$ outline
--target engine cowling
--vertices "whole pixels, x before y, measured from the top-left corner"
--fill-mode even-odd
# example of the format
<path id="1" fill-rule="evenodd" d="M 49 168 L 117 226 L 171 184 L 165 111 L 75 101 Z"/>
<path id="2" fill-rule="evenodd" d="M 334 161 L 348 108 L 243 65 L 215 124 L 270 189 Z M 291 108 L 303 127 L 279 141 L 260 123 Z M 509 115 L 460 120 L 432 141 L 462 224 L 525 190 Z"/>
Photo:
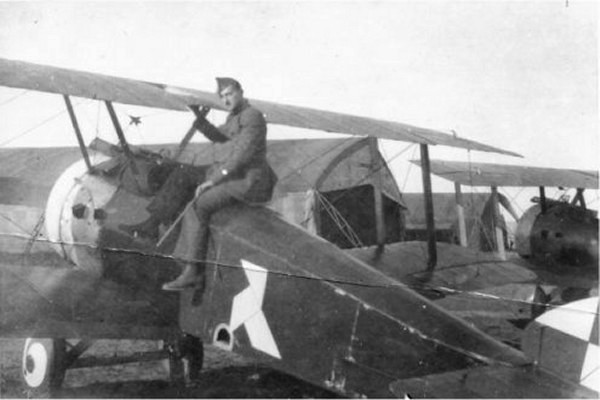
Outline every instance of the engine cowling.
<path id="1" fill-rule="evenodd" d="M 98 176 L 91 175 L 83 159 L 72 165 L 63 172 L 54 185 L 48 198 L 45 214 L 45 226 L 48 238 L 56 251 L 65 259 L 73 263 L 80 268 L 99 276 L 102 271 L 102 263 L 98 245 L 99 233 L 105 217 L 104 207 L 116 192 L 117 187 Z M 94 166 L 110 158 L 101 154 L 94 157 Z"/>
<path id="2" fill-rule="evenodd" d="M 598 218 L 594 211 L 562 202 L 550 202 L 545 213 L 542 213 L 540 205 L 535 205 L 525 212 L 518 223 L 516 237 L 516 249 L 520 256 L 530 258 L 546 263 L 556 263 L 574 266 L 588 266 L 597 269 L 598 261 Z"/>

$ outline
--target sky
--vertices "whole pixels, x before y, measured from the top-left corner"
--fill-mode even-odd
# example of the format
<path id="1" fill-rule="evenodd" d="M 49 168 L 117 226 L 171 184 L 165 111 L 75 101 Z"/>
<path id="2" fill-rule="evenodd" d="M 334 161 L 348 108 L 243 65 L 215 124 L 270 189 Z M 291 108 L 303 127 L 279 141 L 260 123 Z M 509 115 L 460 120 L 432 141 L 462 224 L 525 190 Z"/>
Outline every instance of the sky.
<path id="1" fill-rule="evenodd" d="M 594 1 L 564 0 L 532 1 L 306 1 L 80 2 L 0 2 L 0 57 L 208 90 L 214 90 L 214 76 L 233 76 L 242 81 L 247 97 L 397 121 L 427 128 L 437 129 L 522 154 L 523 158 L 437 147 L 430 148 L 431 158 L 563 168 L 598 170 L 598 8 Z M 76 144 L 61 97 L 0 88 L 0 146 L 43 146 Z M 190 115 L 151 109 L 119 107 L 121 115 L 143 115 L 141 126 L 128 126 L 128 136 L 132 142 L 165 142 L 178 140 L 190 126 Z M 380 149 L 387 158 L 402 190 L 421 191 L 420 169 L 409 166 L 408 159 L 418 157 L 418 147 L 406 148 L 408 144 L 380 141 Z M 86 141 L 96 136 L 115 137 L 94 101 L 76 100 Z M 294 137 L 307 134 L 293 129 L 270 126 L 270 138 Z M 434 191 L 453 191 L 453 185 L 441 179 L 433 178 Z M 597 202 L 597 193 L 588 198 L 588 202 Z M 223 116 L 210 115 L 215 123 Z"/>

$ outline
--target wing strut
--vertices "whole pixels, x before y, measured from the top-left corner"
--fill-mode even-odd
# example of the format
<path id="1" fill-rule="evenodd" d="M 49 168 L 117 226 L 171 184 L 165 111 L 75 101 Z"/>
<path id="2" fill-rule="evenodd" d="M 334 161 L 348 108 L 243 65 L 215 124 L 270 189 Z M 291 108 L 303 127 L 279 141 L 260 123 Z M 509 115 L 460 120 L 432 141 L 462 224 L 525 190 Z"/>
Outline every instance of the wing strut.
<path id="1" fill-rule="evenodd" d="M 377 143 L 377 138 L 372 137 L 368 139 L 371 157 L 371 172 L 373 175 L 374 201 L 376 225 L 377 251 L 378 253 L 382 253 L 386 240 L 386 231 L 383 207 L 382 186 L 382 169 L 383 167 L 379 158 Z"/>
<path id="2" fill-rule="evenodd" d="M 506 255 L 504 245 L 504 234 L 500 227 L 500 223 L 499 219 L 500 215 L 499 204 L 499 197 L 498 190 L 497 186 L 491 186 L 491 194 L 492 208 L 493 212 L 492 215 L 492 230 L 491 235 L 497 251 L 499 256 L 502 260 L 506 260 Z"/>
<path id="3" fill-rule="evenodd" d="M 180 156 L 183 152 L 193 137 L 196 131 L 194 122 L 183 138 L 178 147 L 177 151 L 173 157 L 173 160 L 177 161 Z M 210 110 L 208 107 L 204 107 L 200 110 L 198 106 L 189 106 L 190 109 L 195 115 L 197 119 L 205 118 Z"/>
<path id="4" fill-rule="evenodd" d="M 431 181 L 431 177 L 430 162 L 428 149 L 428 145 L 424 144 L 420 144 L 421 161 L 425 208 L 426 220 L 428 235 L 428 271 L 432 272 L 437 263 L 437 256 L 436 237 L 434 215 L 432 190 Z"/>
<path id="5" fill-rule="evenodd" d="M 84 142 L 82 134 L 73 108 L 72 104 L 68 95 L 63 95 L 70 118 L 76 135 L 81 152 L 89 172 L 92 170 L 91 162 L 90 161 L 88 152 Z"/>
<path id="6" fill-rule="evenodd" d="M 539 186 L 540 200 L 541 213 L 544 214 L 546 213 L 547 209 L 547 205 L 545 193 L 545 187 L 543 186 Z"/>
<path id="7" fill-rule="evenodd" d="M 115 112 L 112 102 L 108 101 L 105 101 L 106 106 L 120 142 L 122 148 L 126 156 L 131 162 L 131 167 L 132 171 L 136 176 L 139 172 L 135 163 L 133 155 L 124 135 L 124 133 Z"/>

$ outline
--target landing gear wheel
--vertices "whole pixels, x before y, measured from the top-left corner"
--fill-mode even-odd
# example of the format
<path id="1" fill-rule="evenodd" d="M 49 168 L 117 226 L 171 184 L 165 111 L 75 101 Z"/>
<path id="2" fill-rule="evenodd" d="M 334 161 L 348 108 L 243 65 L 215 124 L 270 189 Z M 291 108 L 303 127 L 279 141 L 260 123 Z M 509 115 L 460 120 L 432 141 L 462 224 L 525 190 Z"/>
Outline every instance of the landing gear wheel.
<path id="1" fill-rule="evenodd" d="M 184 335 L 181 341 L 181 351 L 183 356 L 187 362 L 186 365 L 186 376 L 191 381 L 195 381 L 199 379 L 201 370 L 203 365 L 204 355 L 204 349 L 202 341 L 197 337 L 190 335 Z"/>
<path id="2" fill-rule="evenodd" d="M 164 343 L 164 348 L 167 352 L 168 356 L 169 374 L 171 384 L 177 388 L 178 390 L 182 390 L 185 386 L 185 380 L 184 365 L 181 353 L 180 348 L 177 341 L 174 342 L 168 341 Z"/>
<path id="3" fill-rule="evenodd" d="M 66 352 L 66 339 L 44 339 L 28 338 L 25 343 L 22 362 L 22 373 L 23 381 L 29 393 L 30 397 L 48 397 L 52 396 L 53 392 L 60 388 L 65 376 L 66 369 L 64 363 Z"/>
<path id="4" fill-rule="evenodd" d="M 183 388 L 187 382 L 198 380 L 200 376 L 200 372 L 203 366 L 204 354 L 203 342 L 197 337 L 190 335 L 184 335 L 173 341 L 169 341 L 165 343 L 165 348 L 168 352 L 170 379 L 171 383 L 178 388 Z"/>

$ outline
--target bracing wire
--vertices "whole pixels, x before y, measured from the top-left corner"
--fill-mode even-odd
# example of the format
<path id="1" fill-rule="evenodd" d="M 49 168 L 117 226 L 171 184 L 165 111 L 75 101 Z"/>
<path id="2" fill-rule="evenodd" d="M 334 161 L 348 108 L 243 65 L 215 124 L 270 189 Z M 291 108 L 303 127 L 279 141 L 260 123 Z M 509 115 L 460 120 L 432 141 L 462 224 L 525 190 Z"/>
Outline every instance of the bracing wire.
<path id="1" fill-rule="evenodd" d="M 24 233 L 29 234 L 29 233 L 26 228 L 7 215 L 3 213 L 0 213 L 0 218 L 1 218 L 13 225 Z"/>
<path id="2" fill-rule="evenodd" d="M 326 197 L 322 195 L 318 192 L 316 192 L 318 199 L 320 203 L 330 216 L 336 225 L 353 247 L 363 247 L 364 245 L 360 239 L 358 235 L 344 217 L 335 206 L 328 201 Z"/>
<path id="3" fill-rule="evenodd" d="M 413 165 L 412 163 L 409 163 L 409 165 L 407 169 L 407 171 L 404 178 L 404 183 L 403 181 L 401 192 L 404 193 L 405 191 L 406 186 L 408 183 L 408 179 L 412 171 Z M 413 151 L 410 158 L 413 159 L 414 159 L 417 148 L 417 146 L 413 146 Z"/>
<path id="4" fill-rule="evenodd" d="M 23 91 L 15 95 L 1 103 L 0 102 L 0 107 L 8 104 L 12 102 L 25 94 L 29 92 L 29 90 L 23 90 Z"/>
<path id="5" fill-rule="evenodd" d="M 27 135 L 28 134 L 44 125 L 57 118 L 67 112 L 66 109 L 58 112 L 50 116 L 39 123 L 28 129 L 0 143 L 0 147 L 3 147 L 8 144 Z"/>

